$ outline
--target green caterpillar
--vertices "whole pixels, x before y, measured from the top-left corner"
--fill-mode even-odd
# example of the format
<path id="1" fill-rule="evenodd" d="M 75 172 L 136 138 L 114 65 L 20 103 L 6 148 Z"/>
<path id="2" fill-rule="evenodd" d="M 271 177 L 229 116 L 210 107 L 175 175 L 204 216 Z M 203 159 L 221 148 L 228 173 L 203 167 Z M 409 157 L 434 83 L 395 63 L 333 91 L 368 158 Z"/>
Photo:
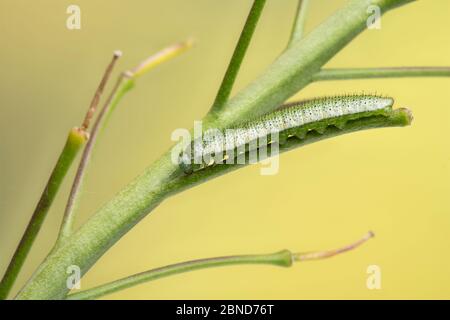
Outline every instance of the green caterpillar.
<path id="1" fill-rule="evenodd" d="M 179 155 L 179 165 L 185 173 L 189 174 L 210 165 L 223 163 L 226 159 L 228 164 L 239 155 L 252 150 L 267 146 L 274 142 L 278 142 L 281 147 L 290 139 L 305 139 L 309 133 L 323 134 L 328 130 L 343 130 L 349 122 L 353 122 L 360 119 L 367 119 L 381 117 L 388 119 L 392 114 L 398 111 L 392 109 L 394 101 L 392 98 L 372 95 L 353 95 L 351 96 L 340 96 L 321 98 L 285 105 L 268 114 L 225 130 L 209 130 L 203 133 L 203 137 L 192 141 L 186 150 Z M 401 109 L 403 113 L 407 113 L 406 117 L 410 118 L 409 110 Z M 262 139 L 263 143 L 258 144 Z"/>

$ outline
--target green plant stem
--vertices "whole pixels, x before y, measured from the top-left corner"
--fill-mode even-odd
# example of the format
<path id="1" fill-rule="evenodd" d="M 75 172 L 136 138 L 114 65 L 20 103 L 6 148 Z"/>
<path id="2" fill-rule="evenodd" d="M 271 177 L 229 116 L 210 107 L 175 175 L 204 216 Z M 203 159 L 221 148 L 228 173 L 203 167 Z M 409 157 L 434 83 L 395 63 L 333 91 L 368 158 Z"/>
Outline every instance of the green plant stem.
<path id="1" fill-rule="evenodd" d="M 90 125 L 90 123 L 94 115 L 99 103 L 105 87 L 110 77 L 115 65 L 117 61 L 122 55 L 121 51 L 115 51 L 112 60 L 105 71 L 101 81 L 95 93 L 85 117 L 81 127 L 85 131 L 87 131 Z"/>
<path id="2" fill-rule="evenodd" d="M 69 133 L 64 147 L 51 174 L 49 179 L 24 233 L 9 265 L 0 284 L 0 300 L 6 299 L 13 286 L 31 248 L 38 234 L 50 208 L 70 167 L 79 151 L 83 146 L 87 139 L 85 132 L 77 128 L 73 128 Z"/>
<path id="3" fill-rule="evenodd" d="M 121 75 L 118 80 L 112 92 L 98 116 L 90 134 L 90 138 L 83 152 L 73 183 L 68 199 L 63 219 L 57 241 L 57 246 L 67 239 L 73 231 L 74 217 L 74 213 L 76 209 L 76 205 L 79 201 L 80 193 L 87 166 L 91 157 L 93 149 L 96 143 L 98 134 L 103 125 L 105 118 L 119 101 L 122 97 L 132 86 L 131 80 L 124 75 Z"/>
<path id="4" fill-rule="evenodd" d="M 220 112 L 229 97 L 241 65 L 251 40 L 265 4 L 267 0 L 255 0 L 250 11 L 231 59 L 212 107 L 212 112 Z"/>
<path id="5" fill-rule="evenodd" d="M 65 176 L 76 155 L 88 138 L 87 130 L 98 105 L 99 101 L 117 60 L 121 55 L 121 51 L 115 51 L 112 60 L 108 65 L 89 105 L 87 112 L 80 128 L 75 128 L 70 131 L 66 143 L 53 172 L 33 214 L 28 226 L 8 268 L 0 285 L 0 299 L 5 299 L 12 287 L 38 233 Z"/>
<path id="6" fill-rule="evenodd" d="M 289 139 L 283 144 L 279 146 L 279 153 L 281 154 L 313 143 L 343 135 L 353 133 L 359 131 L 380 128 L 401 127 L 410 125 L 413 119 L 409 110 L 405 109 L 396 109 L 387 117 L 376 117 L 364 118 L 347 123 L 344 129 L 340 129 L 331 127 L 326 130 L 323 134 L 312 132 L 308 133 L 305 139 Z M 167 183 L 165 187 L 168 192 L 167 196 L 171 196 L 223 175 L 239 169 L 250 164 L 247 158 L 245 164 L 219 165 L 212 166 L 185 176 L 180 177 Z M 257 159 L 260 161 L 264 160 L 270 156 L 272 151 L 269 146 L 267 153 L 267 157 Z"/>
<path id="7" fill-rule="evenodd" d="M 67 298 L 71 300 L 80 300 L 93 299 L 121 290 L 143 283 L 178 274 L 208 268 L 224 266 L 250 264 L 258 264 L 288 267 L 292 265 L 292 254 L 287 249 L 273 254 L 251 255 L 241 255 L 222 257 L 203 259 L 190 261 L 171 265 L 151 270 L 131 276 L 91 289 L 77 293 L 71 294 Z"/>
<path id="8" fill-rule="evenodd" d="M 353 68 L 331 69 L 323 69 L 314 75 L 312 79 L 314 81 L 345 80 L 358 79 L 385 78 L 415 77 L 450 77 L 450 67 L 391 67 L 389 68 Z"/>
<path id="9" fill-rule="evenodd" d="M 309 4 L 310 0 L 298 0 L 298 3 L 297 10 L 296 14 L 291 33 L 290 39 L 288 43 L 288 48 L 293 44 L 298 42 L 303 37 Z"/>
<path id="10" fill-rule="evenodd" d="M 119 230 L 124 233 L 141 219 L 145 213 L 131 221 L 123 221 L 123 211 L 119 209 L 120 201 L 106 206 L 78 231 L 53 254 L 49 256 L 44 270 L 37 270 L 41 272 L 59 275 L 65 267 L 74 264 L 79 266 L 81 262 L 95 263 L 97 256 L 91 257 L 97 248 L 89 250 L 82 250 L 85 255 L 80 257 L 75 249 L 80 247 L 81 243 L 87 243 L 113 241 L 106 234 L 87 229 L 100 225 L 109 229 L 120 222 Z M 151 181 L 156 179 L 146 175 L 155 174 L 156 170 L 167 162 L 160 162 L 154 165 L 154 169 L 141 176 L 125 190 L 119 194 L 116 201 L 122 196 L 132 195 L 136 197 L 128 203 L 135 209 L 148 204 L 152 206 L 149 210 L 157 206 L 163 199 L 176 194 L 224 174 L 243 167 L 245 165 L 219 165 L 168 181 L 162 184 L 148 185 L 140 182 L 145 181 Z M 347 124 L 343 130 L 330 128 L 323 134 L 316 134 L 312 133 L 303 140 L 293 139 L 280 146 L 280 152 L 285 152 L 304 145 L 340 135 L 366 129 L 394 126 L 404 126 L 410 124 L 411 120 L 409 112 L 403 109 L 393 110 L 389 117 L 380 117 L 364 118 Z M 54 290 L 52 286 L 48 286 L 45 281 L 39 285 L 46 290 Z M 36 298 L 36 291 L 29 292 Z M 136 188 L 140 188 L 138 193 Z"/>
<path id="11" fill-rule="evenodd" d="M 75 212 L 80 199 L 83 181 L 95 146 L 98 139 L 98 134 L 103 130 L 107 123 L 109 118 L 126 93 L 134 87 L 134 82 L 137 78 L 158 65 L 180 54 L 188 49 L 192 46 L 192 41 L 188 40 L 167 47 L 152 55 L 130 71 L 125 72 L 120 75 L 113 89 L 98 116 L 92 129 L 91 136 L 84 150 L 72 187 L 68 200 L 60 230 L 56 246 L 58 246 L 68 238 L 72 234 L 75 217 Z"/>
<path id="12" fill-rule="evenodd" d="M 171 149 L 166 154 L 147 168 L 144 172 L 102 207 L 79 229 L 70 236 L 65 243 L 52 252 L 36 271 L 32 277 L 17 295 L 16 299 L 63 299 L 69 290 L 66 286 L 66 268 L 71 265 L 79 266 L 83 275 L 116 242 L 137 223 L 167 197 L 175 191 L 171 189 L 170 182 L 181 173 L 179 166 L 171 162 Z M 370 5 L 378 5 L 383 13 L 395 7 L 411 2 L 410 0 L 352 0 L 304 38 L 287 50 L 259 77 L 250 85 L 228 101 L 220 113 L 209 113 L 204 120 L 203 127 L 225 128 L 238 121 L 269 112 L 280 105 L 299 90 L 311 82 L 313 76 L 325 63 L 362 31 L 366 28 L 366 21 L 369 15 L 366 8 Z"/>
<path id="13" fill-rule="evenodd" d="M 68 295 L 66 299 L 73 300 L 83 300 L 94 299 L 134 286 L 147 282 L 170 276 L 202 269 L 226 266 L 255 264 L 270 265 L 284 267 L 288 267 L 292 266 L 293 262 L 302 262 L 310 260 L 316 260 L 328 258 L 342 253 L 347 252 L 356 248 L 374 236 L 373 232 L 369 232 L 361 239 L 349 245 L 333 250 L 320 251 L 304 253 L 292 253 L 288 250 L 284 250 L 270 254 L 248 255 L 239 255 L 202 259 L 189 261 L 170 265 L 154 269 L 121 279 L 90 289 Z"/>
<path id="14" fill-rule="evenodd" d="M 209 114 L 205 120 L 210 127 L 225 128 L 244 120 L 269 112 L 283 103 L 290 97 L 312 82 L 313 77 L 321 68 L 325 64 L 360 33 L 365 30 L 368 17 L 367 8 L 371 5 L 378 5 L 384 15 L 390 10 L 415 0 L 352 0 L 300 40 L 294 43 L 286 50 L 256 79 L 227 102 L 220 115 Z"/>

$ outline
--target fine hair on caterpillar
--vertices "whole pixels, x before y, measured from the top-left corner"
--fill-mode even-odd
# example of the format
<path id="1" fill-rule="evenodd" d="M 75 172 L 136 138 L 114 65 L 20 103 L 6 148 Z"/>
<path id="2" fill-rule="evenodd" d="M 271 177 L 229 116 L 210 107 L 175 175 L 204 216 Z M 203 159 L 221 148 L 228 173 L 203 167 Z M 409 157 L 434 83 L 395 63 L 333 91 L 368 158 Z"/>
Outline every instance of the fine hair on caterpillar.
<path id="1" fill-rule="evenodd" d="M 327 133 L 338 134 L 341 130 L 343 134 L 347 130 L 354 131 L 374 127 L 406 125 L 409 120 L 399 121 L 410 117 L 409 113 L 403 109 L 393 110 L 392 107 L 394 102 L 392 98 L 373 95 L 347 95 L 313 99 L 284 105 L 272 112 L 225 129 L 212 128 L 202 132 L 201 127 L 201 122 L 196 122 L 194 126 L 194 139 L 190 137 L 189 131 L 175 132 L 171 135 L 174 141 L 183 136 L 183 139 L 172 152 L 172 160 L 187 174 L 204 169 L 210 166 L 228 164 L 251 164 L 278 155 L 280 149 L 286 144 L 292 144 L 292 140 L 299 141 L 305 141 L 309 139 L 315 139 Z"/>
<path id="2" fill-rule="evenodd" d="M 202 131 L 202 121 L 196 121 L 194 127 L 194 139 L 192 139 L 189 131 L 185 129 L 176 129 L 172 134 L 172 140 L 183 139 L 172 151 L 172 161 L 183 168 L 186 163 L 195 167 L 195 171 L 212 165 L 223 164 L 255 164 L 259 162 L 266 164 L 270 164 L 270 168 L 262 168 L 260 172 L 264 175 L 274 174 L 278 172 L 279 136 L 279 132 L 275 131 L 265 134 L 261 133 L 256 139 L 246 128 L 231 128 L 223 130 L 212 128 Z M 182 169 L 187 173 L 192 173 L 187 169 Z"/>

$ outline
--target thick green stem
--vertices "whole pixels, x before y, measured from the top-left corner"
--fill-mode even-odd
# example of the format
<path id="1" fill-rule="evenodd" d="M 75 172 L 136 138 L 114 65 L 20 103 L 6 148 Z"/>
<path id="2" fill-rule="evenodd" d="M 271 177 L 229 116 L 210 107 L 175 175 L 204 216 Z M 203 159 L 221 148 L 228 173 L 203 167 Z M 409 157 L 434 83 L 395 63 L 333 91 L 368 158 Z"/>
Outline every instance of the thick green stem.
<path id="1" fill-rule="evenodd" d="M 361 79 L 382 78 L 418 77 L 450 77 L 450 67 L 391 67 L 389 68 L 353 68 L 331 69 L 323 69 L 314 75 L 312 79 L 314 81 L 343 80 Z"/>
<path id="2" fill-rule="evenodd" d="M 83 274 L 116 242 L 148 213 L 156 207 L 164 198 L 168 191 L 164 188 L 181 170 L 171 162 L 170 153 L 151 165 L 143 174 L 138 177 L 104 206 L 91 218 L 53 251 L 39 267 L 31 279 L 18 295 L 17 299 L 59 299 L 64 298 L 68 290 L 66 285 L 67 267 L 74 265 L 80 267 Z"/>
<path id="3" fill-rule="evenodd" d="M 294 22 L 291 33 L 290 39 L 288 44 L 288 48 L 292 45 L 299 41 L 303 37 L 309 4 L 310 0 L 298 0 L 298 3 L 297 10 Z"/>
<path id="4" fill-rule="evenodd" d="M 6 299 L 20 271 L 31 248 L 38 234 L 50 208 L 70 167 L 79 151 L 83 146 L 87 139 L 86 133 L 82 129 L 75 128 L 70 131 L 63 149 L 54 168 L 27 227 L 8 267 L 0 284 L 0 300 Z"/>
<path id="5" fill-rule="evenodd" d="M 212 107 L 212 112 L 220 112 L 229 97 L 241 65 L 260 17 L 265 4 L 267 0 L 255 0 L 249 14 L 239 39 L 220 87 Z"/>
<path id="6" fill-rule="evenodd" d="M 140 220 L 170 194 L 175 192 L 169 188 L 172 179 L 180 174 L 180 168 L 171 161 L 170 151 L 147 169 L 103 207 L 62 245 L 52 252 L 17 296 L 18 299 L 63 299 L 68 291 L 66 284 L 66 270 L 68 266 L 75 265 L 79 266 L 83 274 L 117 241 Z M 314 74 L 331 58 L 365 28 L 368 16 L 367 7 L 372 4 L 379 5 L 383 13 L 394 7 L 411 1 L 409 0 L 352 0 L 343 8 L 337 12 L 304 38 L 283 53 L 266 71 L 249 86 L 228 102 L 219 114 L 210 114 L 205 118 L 204 126 L 223 128 L 237 122 L 274 109 L 302 88 L 311 82 Z"/>

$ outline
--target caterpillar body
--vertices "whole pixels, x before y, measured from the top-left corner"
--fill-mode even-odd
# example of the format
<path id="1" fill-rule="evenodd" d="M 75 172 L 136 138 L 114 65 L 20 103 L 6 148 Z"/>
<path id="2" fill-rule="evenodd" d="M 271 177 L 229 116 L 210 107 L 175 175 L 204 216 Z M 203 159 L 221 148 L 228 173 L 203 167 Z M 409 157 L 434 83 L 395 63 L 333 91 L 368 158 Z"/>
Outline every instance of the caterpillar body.
<path id="1" fill-rule="evenodd" d="M 257 142 L 263 140 L 266 146 L 274 142 L 274 135 L 278 137 L 278 142 L 281 146 L 289 139 L 305 139 L 308 132 L 314 131 L 322 135 L 329 126 L 342 130 L 348 121 L 376 116 L 388 116 L 392 110 L 394 99 L 372 95 L 353 95 L 351 96 L 338 96 L 321 98 L 285 105 L 268 114 L 225 130 L 208 130 L 203 133 L 203 137 L 193 140 L 185 151 L 179 154 L 179 164 L 183 171 L 188 174 L 208 166 L 221 163 L 250 150 L 261 147 Z"/>

